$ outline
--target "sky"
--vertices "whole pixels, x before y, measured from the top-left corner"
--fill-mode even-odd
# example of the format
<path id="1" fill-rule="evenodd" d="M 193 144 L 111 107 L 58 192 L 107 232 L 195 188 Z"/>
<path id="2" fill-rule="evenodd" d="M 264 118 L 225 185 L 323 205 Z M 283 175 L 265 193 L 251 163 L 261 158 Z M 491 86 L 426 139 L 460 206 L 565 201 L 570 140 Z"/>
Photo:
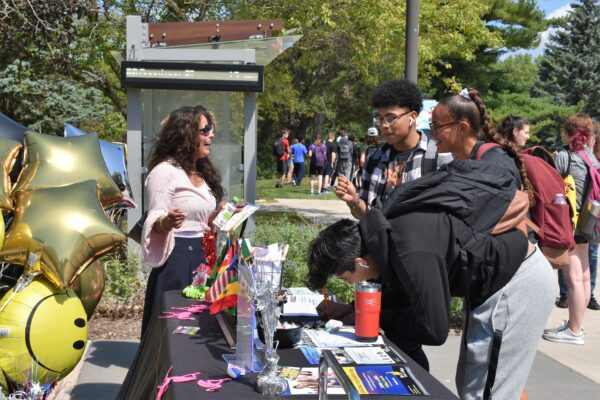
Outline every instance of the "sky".
<path id="1" fill-rule="evenodd" d="M 541 9 L 545 12 L 546 18 L 551 18 L 563 16 L 567 14 L 570 9 L 571 0 L 537 0 L 537 3 L 540 9 Z M 535 57 L 542 55 L 545 44 L 553 30 L 554 29 L 550 29 L 542 33 L 541 41 L 540 45 L 535 49 L 530 50 L 526 51 L 521 51 L 511 54 L 530 54 Z"/>

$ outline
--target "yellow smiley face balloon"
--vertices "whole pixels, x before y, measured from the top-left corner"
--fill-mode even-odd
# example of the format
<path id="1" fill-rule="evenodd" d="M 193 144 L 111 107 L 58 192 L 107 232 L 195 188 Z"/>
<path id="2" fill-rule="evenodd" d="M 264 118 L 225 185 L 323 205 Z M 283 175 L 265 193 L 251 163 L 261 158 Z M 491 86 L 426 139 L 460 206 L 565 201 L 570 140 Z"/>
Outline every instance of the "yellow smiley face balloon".
<path id="1" fill-rule="evenodd" d="M 105 214 L 98 200 L 96 181 L 90 180 L 62 187 L 17 191 L 15 195 L 16 202 L 15 217 L 6 236 L 4 245 L 0 253 L 0 261 L 13 264 L 25 265 L 25 273 L 41 272 L 53 285 L 66 289 L 88 265 L 103 254 L 124 243 L 126 239 L 125 234 L 114 225 Z M 39 255 L 39 261 L 32 265 L 27 264 L 29 254 Z"/>
<path id="2" fill-rule="evenodd" d="M 27 383 L 49 383 L 63 378 L 76 366 L 84 351 L 88 336 L 87 316 L 82 304 L 73 291 L 57 289 L 42 277 L 38 277 L 19 291 L 17 286 L 6 293 L 0 301 L 0 368 L 0 382 L 6 389 L 7 383 L 4 379 L 4 374 L 18 385 L 23 385 Z"/>
<path id="3" fill-rule="evenodd" d="M 94 133 L 82 136 L 64 138 L 28 131 L 24 139 L 25 147 L 23 159 L 23 167 L 13 192 L 24 189 L 57 187 L 85 181 L 91 179 L 98 182 L 101 203 L 105 208 L 122 200 L 122 193 L 114 182 L 109 173 L 101 153 L 98 136 Z"/>

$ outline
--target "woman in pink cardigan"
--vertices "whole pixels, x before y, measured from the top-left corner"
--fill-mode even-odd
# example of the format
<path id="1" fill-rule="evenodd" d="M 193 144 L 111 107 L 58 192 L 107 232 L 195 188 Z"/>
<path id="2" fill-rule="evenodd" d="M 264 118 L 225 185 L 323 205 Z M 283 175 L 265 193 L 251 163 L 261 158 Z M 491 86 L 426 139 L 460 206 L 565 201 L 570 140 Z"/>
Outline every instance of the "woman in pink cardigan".
<path id="1" fill-rule="evenodd" d="M 202 240 L 205 232 L 211 229 L 211 223 L 217 213 L 217 207 L 224 193 L 220 180 L 220 175 L 208 158 L 214 136 L 214 117 L 208 110 L 201 106 L 181 108 L 172 112 L 161 125 L 160 133 L 149 158 L 149 173 L 145 182 L 146 193 L 148 201 L 148 212 L 142 232 L 142 252 L 145 263 L 153 268 L 147 286 L 142 327 L 142 337 L 148 325 L 150 319 L 158 310 L 162 293 L 168 290 L 180 290 L 191 283 L 193 272 L 205 259 Z"/>

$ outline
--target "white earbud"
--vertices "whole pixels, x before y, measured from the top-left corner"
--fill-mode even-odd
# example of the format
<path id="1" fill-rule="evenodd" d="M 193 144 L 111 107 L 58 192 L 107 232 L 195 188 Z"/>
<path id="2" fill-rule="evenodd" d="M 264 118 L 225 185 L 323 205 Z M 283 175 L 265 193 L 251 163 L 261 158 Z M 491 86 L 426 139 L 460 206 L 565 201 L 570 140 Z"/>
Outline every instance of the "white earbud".
<path id="1" fill-rule="evenodd" d="M 413 123 L 413 119 L 409 119 L 409 128 L 412 128 Z"/>

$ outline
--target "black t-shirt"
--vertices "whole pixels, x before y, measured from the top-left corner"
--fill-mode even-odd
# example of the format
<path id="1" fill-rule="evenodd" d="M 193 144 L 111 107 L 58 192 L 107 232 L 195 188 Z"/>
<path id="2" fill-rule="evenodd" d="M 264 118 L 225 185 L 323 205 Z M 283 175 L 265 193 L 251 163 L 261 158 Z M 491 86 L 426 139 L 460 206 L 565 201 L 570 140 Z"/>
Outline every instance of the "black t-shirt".
<path id="1" fill-rule="evenodd" d="M 330 164 L 332 160 L 332 153 L 337 153 L 337 144 L 335 140 L 331 141 L 327 140 L 325 144 L 326 144 L 327 150 L 327 160 Z"/>
<path id="2" fill-rule="evenodd" d="M 382 307 L 380 325 L 391 340 L 406 341 L 428 345 L 441 345 L 447 337 L 450 321 L 450 296 L 464 296 L 466 289 L 465 281 L 461 271 L 461 248 L 473 235 L 472 229 L 459 219 L 442 211 L 436 210 L 410 212 L 390 219 L 387 227 L 379 220 L 370 216 L 372 210 L 360 220 L 361 234 L 367 255 L 388 251 L 382 260 L 381 253 L 374 257 L 380 270 L 382 285 Z M 482 235 L 478 242 L 469 253 L 469 290 L 472 308 L 476 307 L 507 284 L 514 275 L 525 258 L 527 251 L 527 239 L 520 231 L 515 230 L 498 236 Z M 371 226 L 377 233 L 370 234 Z M 387 264 L 380 267 L 379 263 Z"/>

